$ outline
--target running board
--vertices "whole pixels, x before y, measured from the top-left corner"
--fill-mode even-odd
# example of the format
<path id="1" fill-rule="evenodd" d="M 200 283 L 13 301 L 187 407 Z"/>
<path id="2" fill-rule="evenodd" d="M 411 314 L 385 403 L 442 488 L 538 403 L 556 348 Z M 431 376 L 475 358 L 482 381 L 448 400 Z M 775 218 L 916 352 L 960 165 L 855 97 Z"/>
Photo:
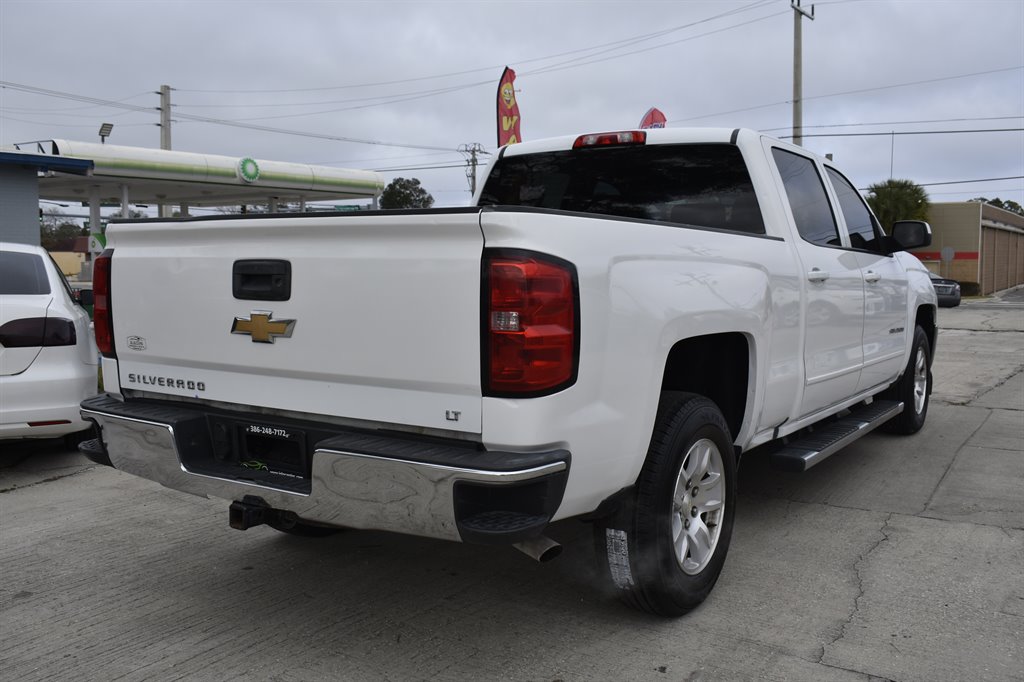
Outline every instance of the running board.
<path id="1" fill-rule="evenodd" d="M 773 468 L 784 471 L 799 472 L 807 470 L 854 441 L 866 435 L 903 411 L 904 407 L 903 402 L 876 400 L 870 404 L 856 408 L 848 415 L 837 420 L 826 423 L 812 432 L 789 443 L 771 455 L 771 464 Z"/>

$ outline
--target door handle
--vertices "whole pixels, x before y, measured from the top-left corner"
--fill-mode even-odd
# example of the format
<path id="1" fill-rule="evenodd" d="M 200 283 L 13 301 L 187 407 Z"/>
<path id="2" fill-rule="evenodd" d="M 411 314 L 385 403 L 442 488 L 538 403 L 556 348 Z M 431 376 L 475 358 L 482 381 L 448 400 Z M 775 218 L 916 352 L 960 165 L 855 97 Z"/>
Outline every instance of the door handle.
<path id="1" fill-rule="evenodd" d="M 870 270 L 865 273 L 864 278 L 866 282 L 870 283 L 874 283 L 878 282 L 881 278 L 880 274 Z"/>
<path id="2" fill-rule="evenodd" d="M 811 271 L 807 273 L 807 277 L 809 281 L 814 282 L 821 282 L 826 281 L 830 277 L 829 273 L 820 269 L 821 268 L 813 267 Z"/>

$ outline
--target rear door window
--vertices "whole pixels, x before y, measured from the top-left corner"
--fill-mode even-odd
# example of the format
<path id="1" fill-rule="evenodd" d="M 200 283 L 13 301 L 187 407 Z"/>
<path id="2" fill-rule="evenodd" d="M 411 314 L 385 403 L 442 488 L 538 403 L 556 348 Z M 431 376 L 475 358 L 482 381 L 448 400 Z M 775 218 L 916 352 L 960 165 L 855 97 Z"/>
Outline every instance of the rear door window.
<path id="1" fill-rule="evenodd" d="M 738 148 L 730 144 L 687 144 L 683 145 L 638 145 L 590 148 L 503 157 L 493 168 L 481 195 L 480 205 L 523 206 L 653 220 L 758 234 L 766 231 L 746 165 Z"/>
<path id="2" fill-rule="evenodd" d="M 49 294 L 51 290 L 44 263 L 38 254 L 4 251 L 0 254 L 0 295 L 32 295 Z"/>

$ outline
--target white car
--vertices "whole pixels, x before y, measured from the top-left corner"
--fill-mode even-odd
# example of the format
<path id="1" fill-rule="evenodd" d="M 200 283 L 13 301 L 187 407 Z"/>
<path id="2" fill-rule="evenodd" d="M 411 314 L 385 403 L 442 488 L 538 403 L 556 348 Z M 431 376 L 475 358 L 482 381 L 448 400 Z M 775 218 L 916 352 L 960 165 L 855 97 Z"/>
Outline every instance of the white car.
<path id="1" fill-rule="evenodd" d="M 73 437 L 91 427 L 80 419 L 79 402 L 97 393 L 98 353 L 88 315 L 47 252 L 39 246 L 0 242 L 0 439 Z M 90 291 L 85 297 L 86 303 L 91 296 Z"/>

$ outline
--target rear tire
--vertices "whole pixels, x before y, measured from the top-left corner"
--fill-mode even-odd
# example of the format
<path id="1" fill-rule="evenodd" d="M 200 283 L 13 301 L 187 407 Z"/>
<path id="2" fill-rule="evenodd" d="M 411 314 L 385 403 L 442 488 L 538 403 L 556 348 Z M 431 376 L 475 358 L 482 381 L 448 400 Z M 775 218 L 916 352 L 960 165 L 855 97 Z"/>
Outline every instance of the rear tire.
<path id="1" fill-rule="evenodd" d="M 633 494 L 613 516 L 595 524 L 596 546 L 608 576 L 624 601 L 634 607 L 657 615 L 673 617 L 683 615 L 702 603 L 711 591 L 722 570 L 730 542 L 736 502 L 736 459 L 727 424 L 716 404 L 706 398 L 690 393 L 666 392 L 662 395 L 652 441 Z"/>
<path id="2" fill-rule="evenodd" d="M 908 435 L 915 433 L 921 429 L 925 422 L 932 385 L 930 344 L 926 332 L 918 325 L 914 330 L 913 346 L 908 364 L 899 380 L 881 395 L 886 398 L 903 402 L 905 408 L 901 414 L 887 422 L 881 427 L 884 431 L 895 434 Z"/>

